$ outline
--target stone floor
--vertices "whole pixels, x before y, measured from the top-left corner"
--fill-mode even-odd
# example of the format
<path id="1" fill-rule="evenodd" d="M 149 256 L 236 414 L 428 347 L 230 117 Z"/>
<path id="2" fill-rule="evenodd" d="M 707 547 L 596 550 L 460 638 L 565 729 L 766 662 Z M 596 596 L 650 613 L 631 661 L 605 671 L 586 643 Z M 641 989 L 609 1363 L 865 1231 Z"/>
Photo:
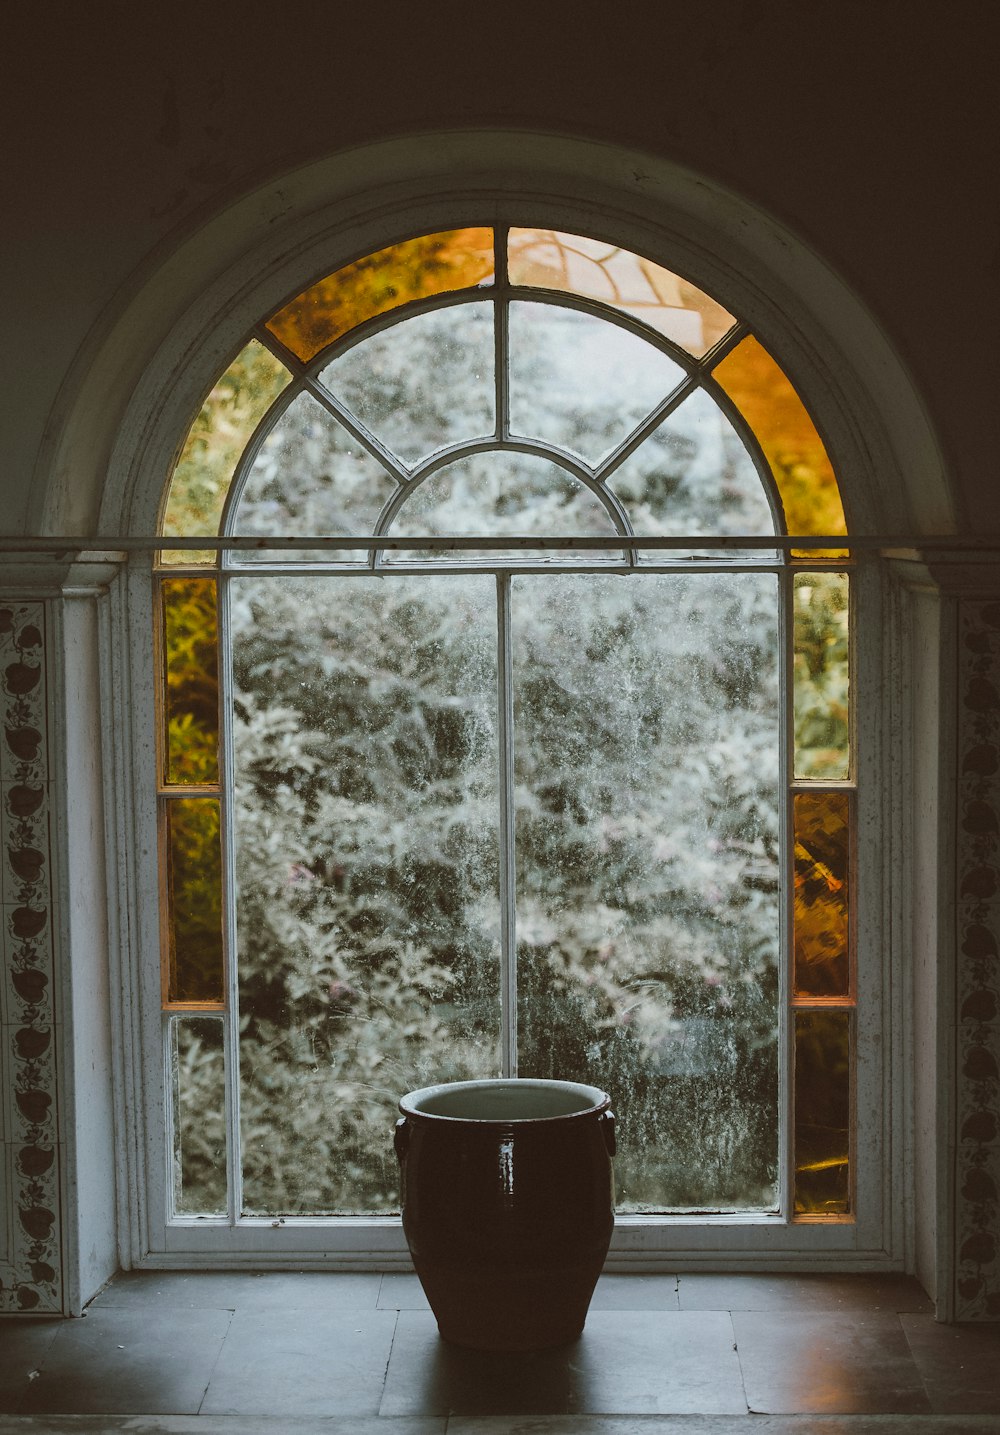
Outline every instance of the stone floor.
<path id="1" fill-rule="evenodd" d="M 689 1435 L 792 1435 L 871 1431 L 875 1435 L 1000 1432 L 1000 1326 L 937 1325 L 920 1287 L 906 1278 L 851 1276 L 603 1276 L 582 1337 L 572 1345 L 531 1355 L 486 1355 L 442 1343 L 415 1276 L 398 1275 L 159 1273 L 121 1274 L 98 1295 L 79 1321 L 0 1321 L 0 1431 L 37 1435 L 129 1431 L 142 1435 L 256 1435 L 281 1430 L 296 1435 Z"/>

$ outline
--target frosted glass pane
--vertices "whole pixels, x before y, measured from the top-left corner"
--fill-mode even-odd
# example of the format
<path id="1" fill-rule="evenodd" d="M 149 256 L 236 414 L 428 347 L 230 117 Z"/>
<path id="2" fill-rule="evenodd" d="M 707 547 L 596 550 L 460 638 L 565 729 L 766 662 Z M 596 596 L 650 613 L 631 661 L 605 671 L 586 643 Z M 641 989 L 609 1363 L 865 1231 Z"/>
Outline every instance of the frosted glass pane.
<path id="1" fill-rule="evenodd" d="M 508 232 L 508 274 L 512 284 L 567 292 L 602 301 L 646 323 L 697 357 L 703 356 L 736 322 L 720 304 L 688 281 L 645 258 L 605 242 L 551 230 L 515 228 Z"/>
<path id="2" fill-rule="evenodd" d="M 849 897 L 850 831 L 849 794 L 841 792 L 796 792 L 794 796 L 794 992 L 800 996 L 848 996 L 850 985 L 849 942 Z"/>
<path id="3" fill-rule="evenodd" d="M 607 480 L 625 508 L 637 535 L 763 535 L 774 532 L 773 515 L 756 468 L 735 428 L 708 394 L 700 389 L 684 400 Z M 640 561 L 658 561 L 669 555 L 645 553 Z M 705 550 L 691 550 L 697 556 L 705 556 Z"/>
<path id="4" fill-rule="evenodd" d="M 183 577 L 163 580 L 161 586 L 164 677 L 164 713 L 166 728 L 164 736 L 165 784 L 218 783 L 218 647 L 215 578 Z"/>
<path id="5" fill-rule="evenodd" d="M 771 1208 L 775 1205 L 778 1150 L 777 1065 L 778 985 L 778 778 L 777 589 L 773 575 L 560 575 L 512 578 L 515 733 L 519 1073 L 587 1081 L 610 1091 L 619 1119 L 618 1210 L 630 1211 L 701 1207 Z"/>
<path id="6" fill-rule="evenodd" d="M 170 1053 L 173 1117 L 173 1204 L 176 1215 L 225 1215 L 227 1210 L 227 1181 L 226 1156 L 224 1029 L 222 1017 L 194 1016 L 170 1021 Z"/>
<path id="7" fill-rule="evenodd" d="M 795 777 L 847 779 L 850 769 L 849 579 L 845 573 L 826 572 L 797 573 L 794 582 L 793 635 L 794 657 L 793 690 L 794 703 Z"/>
<path id="8" fill-rule="evenodd" d="M 416 486 L 390 527 L 391 537 L 410 535 L 549 535 L 554 536 L 615 535 L 616 531 L 608 510 L 593 491 L 551 461 L 513 451 L 481 453 L 446 466 Z M 464 551 L 462 557 L 482 556 L 498 562 L 539 558 L 537 551 L 487 550 Z M 425 553 L 404 551 L 385 553 L 385 562 L 434 559 Z M 579 556 L 550 552 L 545 556 L 552 562 L 579 561 Z M 586 561 L 602 561 L 601 552 L 586 554 Z M 610 556 L 622 561 L 622 549 L 612 549 Z"/>
<path id="9" fill-rule="evenodd" d="M 269 320 L 266 327 L 298 358 L 307 363 L 332 342 L 370 318 L 411 301 L 492 281 L 494 262 L 492 229 L 468 228 L 421 236 L 380 250 L 341 268 L 305 290 Z"/>
<path id="10" fill-rule="evenodd" d="M 328 365 L 321 376 L 328 389 L 389 449 L 409 467 L 446 445 L 491 435 L 495 427 L 493 304 L 454 305 L 406 319 L 356 345 Z"/>
<path id="11" fill-rule="evenodd" d="M 397 486 L 374 457 L 361 447 L 332 415 L 309 394 L 301 394 L 292 403 L 261 446 L 239 501 L 232 530 L 239 535 L 368 535 L 374 530 L 380 511 Z M 321 557 L 336 562 L 363 562 L 367 558 L 363 550 L 338 551 L 304 550 L 292 555 L 302 561 Z M 234 562 L 274 561 L 274 549 L 234 553 Z"/>
<path id="12" fill-rule="evenodd" d="M 850 1012 L 846 1010 L 802 1010 L 795 1012 L 795 1178 L 794 1208 L 797 1214 L 843 1215 L 850 1210 Z"/>
<path id="13" fill-rule="evenodd" d="M 523 437 L 543 440 L 567 449 L 595 467 L 684 378 L 683 370 L 651 345 L 611 323 L 572 309 L 551 305 L 515 302 L 510 305 L 510 431 Z"/>
<path id="14" fill-rule="evenodd" d="M 171 799 L 164 803 L 165 813 L 168 941 L 167 946 L 166 1000 L 170 1002 L 222 1003 L 224 992 L 221 900 L 220 804 L 217 798 Z"/>
<path id="15" fill-rule="evenodd" d="M 499 1074 L 498 884 L 495 583 L 488 575 L 233 579 L 235 834 L 241 1035 L 241 1100 L 246 1210 L 258 1213 L 394 1210 L 398 1202 L 398 1176 L 390 1139 L 397 1100 L 406 1090 L 433 1082 Z"/>

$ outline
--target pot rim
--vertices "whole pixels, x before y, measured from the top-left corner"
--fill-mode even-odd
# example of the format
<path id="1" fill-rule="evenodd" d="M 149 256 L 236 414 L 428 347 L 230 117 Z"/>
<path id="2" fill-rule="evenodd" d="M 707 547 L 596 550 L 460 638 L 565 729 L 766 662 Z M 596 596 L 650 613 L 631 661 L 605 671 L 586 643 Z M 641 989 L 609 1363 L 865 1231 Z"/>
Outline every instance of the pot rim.
<path id="1" fill-rule="evenodd" d="M 610 1109 L 611 1099 L 608 1093 L 599 1088 L 583 1083 L 537 1078 L 516 1078 L 512 1077 L 439 1083 L 407 1092 L 399 1100 L 398 1109 L 407 1118 L 431 1122 L 443 1122 L 481 1127 L 529 1126 L 591 1117 L 602 1114 Z M 422 1110 L 414 1103 L 446 1092 L 463 1090 L 467 1091 L 496 1089 L 502 1087 L 515 1087 L 563 1091 L 585 1094 L 590 1098 L 590 1104 L 578 1111 L 559 1113 L 548 1116 L 532 1116 L 520 1117 L 509 1115 L 494 1117 L 455 1116 Z"/>

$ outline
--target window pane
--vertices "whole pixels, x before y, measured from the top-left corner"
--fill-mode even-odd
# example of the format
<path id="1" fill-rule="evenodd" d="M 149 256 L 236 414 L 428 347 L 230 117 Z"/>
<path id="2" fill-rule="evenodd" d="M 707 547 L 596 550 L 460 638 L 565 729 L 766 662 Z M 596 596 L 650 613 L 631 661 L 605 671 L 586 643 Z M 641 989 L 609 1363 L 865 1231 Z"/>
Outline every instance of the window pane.
<path id="1" fill-rule="evenodd" d="M 414 300 L 490 282 L 494 269 L 493 234 L 490 228 L 469 228 L 422 236 L 378 251 L 340 269 L 304 291 L 269 320 L 266 327 L 299 359 L 307 363 L 329 344 L 368 319 Z"/>
<path id="2" fill-rule="evenodd" d="M 619 1210 L 775 1206 L 777 1169 L 778 709 L 776 658 L 777 588 L 772 575 L 558 575 L 512 579 L 516 795 L 519 1073 L 591 1082 L 610 1091 L 621 1126 L 616 1174 Z"/>
<path id="3" fill-rule="evenodd" d="M 409 467 L 448 444 L 493 435 L 495 425 L 493 304 L 476 303 L 450 306 L 404 320 L 354 346 L 327 366 L 321 377 L 324 383 L 361 423 Z"/>
<path id="4" fill-rule="evenodd" d="M 850 1210 L 850 1012 L 846 1010 L 800 1010 L 795 1012 L 795 1187 L 794 1208 L 797 1214 L 844 1214 Z"/>
<path id="5" fill-rule="evenodd" d="M 290 404 L 261 447 L 241 495 L 232 531 L 240 535 L 345 535 L 373 533 L 381 509 L 397 486 L 379 463 L 350 436 L 340 423 L 309 394 L 301 394 Z M 365 561 L 363 550 L 333 553 L 307 550 L 294 552 L 298 562 L 321 557 L 338 562 Z M 274 549 L 233 554 L 236 561 L 275 561 Z"/>
<path id="6" fill-rule="evenodd" d="M 849 701 L 849 579 L 843 572 L 797 573 L 794 580 L 794 771 L 796 777 L 846 779 L 850 770 Z"/>
<path id="7" fill-rule="evenodd" d="M 788 533 L 794 534 L 844 534 L 847 530 L 837 481 L 826 449 L 803 403 L 785 374 L 756 339 L 748 336 L 713 370 L 713 375 L 747 421 L 769 463 L 783 504 Z M 844 556 L 836 553 L 825 553 L 821 556 Z"/>
<path id="8" fill-rule="evenodd" d="M 797 792 L 794 796 L 794 992 L 800 996 L 848 996 L 850 986 L 849 945 L 849 795 L 845 792 Z"/>
<path id="9" fill-rule="evenodd" d="M 775 532 L 775 524 L 761 480 L 745 446 L 732 424 L 708 394 L 700 389 L 684 400 L 607 480 L 625 508 L 636 534 L 693 535 L 723 534 L 762 535 Z M 661 561 L 665 554 L 644 553 L 639 561 Z M 705 550 L 697 550 L 696 557 L 706 557 Z"/>
<path id="10" fill-rule="evenodd" d="M 216 798 L 172 799 L 164 803 L 167 852 L 168 921 L 168 967 L 166 988 L 168 1002 L 196 1002 L 221 1003 L 224 991 L 221 904 L 220 804 Z"/>
<path id="11" fill-rule="evenodd" d="M 226 1159 L 224 1028 L 222 1017 L 198 1016 L 170 1020 L 170 1053 L 173 1099 L 173 1202 L 176 1215 L 225 1215 L 227 1210 L 227 1182 Z"/>
<path id="12" fill-rule="evenodd" d="M 215 579 L 205 578 L 174 578 L 161 581 L 163 628 L 165 736 L 165 784 L 218 783 L 218 653 Z"/>
<path id="13" fill-rule="evenodd" d="M 509 231 L 508 250 L 509 277 L 512 284 L 551 289 L 597 299 L 638 318 L 699 358 L 733 326 L 735 319 L 714 300 L 686 280 L 640 256 L 604 242 L 550 230 L 516 228 Z"/>
<path id="14" fill-rule="evenodd" d="M 241 1110 L 246 1210 L 257 1213 L 394 1210 L 398 1202 L 397 1172 L 390 1137 L 399 1095 L 430 1082 L 499 1074 L 499 942 L 495 583 L 488 575 L 237 579 L 233 580 L 235 827 L 241 1034 Z"/>
<path id="15" fill-rule="evenodd" d="M 255 428 L 292 376 L 261 343 L 252 339 L 216 383 L 192 426 L 168 489 L 161 531 L 166 536 L 209 536 L 217 534 L 230 484 L 242 453 Z M 215 560 L 213 551 L 184 552 L 177 550 L 163 552 L 161 558 L 164 563 L 207 563 Z"/>
<path id="16" fill-rule="evenodd" d="M 512 303 L 510 307 L 510 423 L 512 432 L 526 438 L 539 439 L 571 450 L 593 467 L 635 428 L 684 378 L 684 370 L 650 345 L 618 326 L 585 313 L 548 304 Z"/>

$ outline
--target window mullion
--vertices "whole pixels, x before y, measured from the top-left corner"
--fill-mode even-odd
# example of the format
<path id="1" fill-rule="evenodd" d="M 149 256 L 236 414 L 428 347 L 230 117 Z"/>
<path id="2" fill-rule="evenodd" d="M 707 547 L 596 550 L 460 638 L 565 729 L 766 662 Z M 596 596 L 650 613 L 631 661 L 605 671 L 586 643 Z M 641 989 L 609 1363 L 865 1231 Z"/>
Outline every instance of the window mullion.
<path id="1" fill-rule="evenodd" d="M 220 763 L 224 886 L 225 898 L 223 917 L 227 1010 L 224 1026 L 226 1049 L 226 1095 L 228 1219 L 231 1227 L 238 1222 L 242 1208 L 242 1159 L 240 1123 L 239 985 L 235 869 L 234 777 L 232 731 L 232 661 L 229 581 L 220 573 L 219 614 L 220 675 Z"/>
<path id="2" fill-rule="evenodd" d="M 513 697 L 510 619 L 510 575 L 497 574 L 497 627 L 498 745 L 500 808 L 499 817 L 499 874 L 501 965 L 501 1074 L 506 1077 L 517 1077 L 516 889 L 515 882 L 513 761 Z"/>

